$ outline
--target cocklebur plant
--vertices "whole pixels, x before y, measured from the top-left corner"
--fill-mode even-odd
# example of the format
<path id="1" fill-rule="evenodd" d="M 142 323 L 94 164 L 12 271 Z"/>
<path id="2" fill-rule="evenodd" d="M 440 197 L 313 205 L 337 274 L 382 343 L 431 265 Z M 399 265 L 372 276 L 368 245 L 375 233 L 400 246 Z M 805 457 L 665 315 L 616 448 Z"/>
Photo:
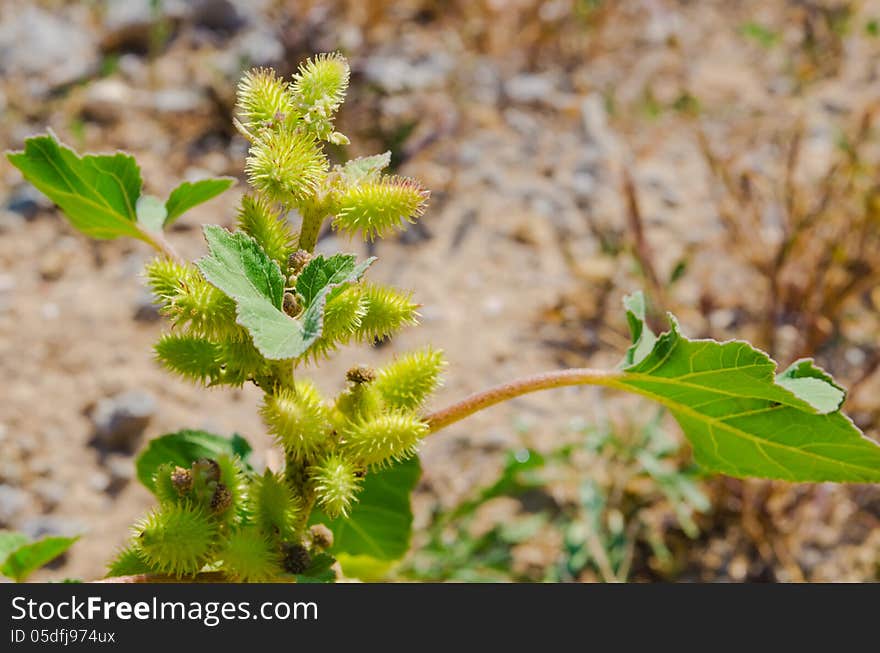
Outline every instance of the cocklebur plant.
<path id="1" fill-rule="evenodd" d="M 246 73 L 239 86 L 235 125 L 250 144 L 244 172 L 253 190 L 242 198 L 234 231 L 206 225 L 207 254 L 191 264 L 178 256 L 163 232 L 187 210 L 229 188 L 232 179 L 209 179 L 180 185 L 165 202 L 143 193 L 139 168 L 128 154 L 78 156 L 51 133 L 26 140 L 24 151 L 9 154 L 9 160 L 65 213 L 75 228 L 95 238 L 135 237 L 157 249 L 158 257 L 147 265 L 145 277 L 171 327 L 155 344 L 156 359 L 171 372 L 206 387 L 254 384 L 264 393 L 258 410 L 271 437 L 284 452 L 284 468 L 258 473 L 249 466 L 247 441 L 188 429 L 154 439 L 137 459 L 138 478 L 157 496 L 157 507 L 135 524 L 130 542 L 109 566 L 110 577 L 147 580 L 163 575 L 186 579 L 212 575 L 238 581 L 329 580 L 336 559 L 347 576 L 375 578 L 408 550 L 412 521 L 409 496 L 419 477 L 417 449 L 424 437 L 477 411 L 527 392 L 569 385 L 599 385 L 641 394 L 667 407 L 690 441 L 698 464 L 721 473 L 802 481 L 879 481 L 880 447 L 865 437 L 840 410 L 845 393 L 828 375 L 805 359 L 776 375 L 774 361 L 746 343 L 686 339 L 670 315 L 670 330 L 658 336 L 646 326 L 644 298 L 637 292 L 624 302 L 634 341 L 617 370 L 570 369 L 505 383 L 430 414 L 424 410 L 445 366 L 441 352 L 430 348 L 401 355 L 378 370 L 352 365 L 341 394 L 329 400 L 308 377 L 307 369 L 333 355 L 340 345 L 384 339 L 417 322 L 417 306 L 409 294 L 366 279 L 374 260 L 345 253 L 315 254 L 315 244 L 326 220 L 338 231 L 371 239 L 389 236 L 423 215 L 429 194 L 417 181 L 383 172 L 390 162 L 388 153 L 331 165 L 323 145 L 349 143 L 332 123 L 350 81 L 348 63 L 336 53 L 307 60 L 289 82 L 263 68 Z M 297 232 L 288 225 L 288 214 L 299 216 Z"/>

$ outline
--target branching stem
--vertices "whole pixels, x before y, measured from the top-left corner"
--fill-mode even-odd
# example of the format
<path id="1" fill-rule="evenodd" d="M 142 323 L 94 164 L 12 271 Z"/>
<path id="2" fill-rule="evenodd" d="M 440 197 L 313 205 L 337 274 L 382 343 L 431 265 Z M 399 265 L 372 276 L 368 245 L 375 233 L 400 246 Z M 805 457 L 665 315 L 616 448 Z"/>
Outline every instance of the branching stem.
<path id="1" fill-rule="evenodd" d="M 522 395 L 542 390 L 573 385 L 591 385 L 614 386 L 620 377 L 621 373 L 587 368 L 577 368 L 543 373 L 505 383 L 471 395 L 452 405 L 425 416 L 431 432 L 435 432 L 486 408 Z"/>

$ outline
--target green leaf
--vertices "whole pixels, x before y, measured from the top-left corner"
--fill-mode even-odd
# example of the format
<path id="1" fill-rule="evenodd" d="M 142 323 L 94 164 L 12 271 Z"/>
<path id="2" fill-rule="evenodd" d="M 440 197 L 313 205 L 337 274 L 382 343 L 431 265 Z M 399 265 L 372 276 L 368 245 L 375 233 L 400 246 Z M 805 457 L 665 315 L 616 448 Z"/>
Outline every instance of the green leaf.
<path id="1" fill-rule="evenodd" d="M 154 491 L 154 474 L 159 466 L 168 463 L 188 468 L 198 458 L 215 458 L 220 455 L 237 455 L 244 463 L 252 449 L 245 439 L 236 434 L 231 437 L 225 437 L 199 430 L 182 430 L 177 432 L 159 437 L 150 441 L 147 447 L 141 452 L 136 461 L 136 469 L 138 478 L 150 491 Z"/>
<path id="2" fill-rule="evenodd" d="M 676 320 L 670 315 L 671 329 L 657 338 L 649 352 L 633 356 L 633 362 L 608 381 L 607 385 L 641 394 L 667 406 L 692 444 L 697 462 L 708 469 L 739 477 L 753 476 L 794 481 L 880 482 L 880 446 L 865 437 L 839 409 L 845 393 L 827 374 L 808 360 L 799 361 L 777 376 L 775 362 L 762 352 L 741 341 L 690 340 L 681 334 Z M 643 315 L 631 310 L 628 315 L 634 324 L 633 335 L 637 342 L 645 334 Z M 639 306 L 639 298 L 630 298 L 626 307 Z"/>
<path id="3" fill-rule="evenodd" d="M 182 214 L 197 205 L 208 201 L 230 188 L 236 180 L 230 177 L 219 177 L 206 179 L 194 182 L 183 182 L 173 190 L 165 204 L 167 216 L 164 220 L 164 226 L 168 226 L 178 219 Z"/>
<path id="4" fill-rule="evenodd" d="M 150 195 L 143 195 L 136 201 L 136 208 L 137 222 L 146 229 L 157 232 L 161 232 L 166 216 L 166 208 L 158 197 Z"/>
<path id="5" fill-rule="evenodd" d="M 298 583 L 314 584 L 319 583 L 333 583 L 336 579 L 336 573 L 331 567 L 336 561 L 333 557 L 325 553 L 320 553 L 312 558 L 311 565 L 301 574 L 297 574 L 296 577 Z"/>
<path id="6" fill-rule="evenodd" d="M 309 278 L 302 285 L 309 293 L 302 312 L 295 320 L 282 311 L 282 307 L 285 279 L 277 263 L 271 260 L 254 239 L 240 231 L 233 234 L 219 227 L 210 225 L 203 228 L 211 252 L 196 263 L 207 280 L 234 300 L 237 308 L 237 323 L 248 330 L 256 347 L 264 357 L 276 360 L 301 357 L 322 334 L 325 304 L 331 293 L 343 284 L 357 281 L 375 258 L 355 266 L 353 255 L 337 255 L 328 259 L 318 255 L 299 276 Z"/>
<path id="7" fill-rule="evenodd" d="M 367 181 L 378 179 L 380 172 L 390 165 L 391 157 L 390 150 L 380 154 L 363 157 L 359 157 L 348 161 L 339 169 L 340 174 L 345 182 L 349 185 L 355 185 Z"/>
<path id="8" fill-rule="evenodd" d="M 626 367 L 641 362 L 652 350 L 656 341 L 656 336 L 646 324 L 646 302 L 643 294 L 639 292 L 625 297 L 623 301 L 629 326 L 631 331 L 633 343 L 626 352 L 622 366 Z"/>
<path id="9" fill-rule="evenodd" d="M 358 265 L 356 261 L 356 256 L 352 254 L 336 254 L 326 258 L 322 255 L 315 256 L 302 271 L 297 278 L 296 285 L 296 290 L 303 298 L 304 305 L 309 308 L 327 286 L 335 287 L 346 282 L 360 278 L 366 270 L 376 259 L 372 257 Z"/>
<path id="10" fill-rule="evenodd" d="M 351 577 L 374 577 L 377 569 L 385 568 L 388 564 L 401 558 L 408 550 L 411 538 L 413 514 L 411 508 L 410 496 L 418 481 L 421 471 L 418 458 L 414 457 L 376 472 L 368 472 L 357 500 L 347 518 L 330 519 L 319 510 L 313 511 L 310 523 L 325 523 L 334 533 L 334 543 L 329 552 L 339 560 L 345 574 Z"/>
<path id="11" fill-rule="evenodd" d="M 21 583 L 32 573 L 62 554 L 76 541 L 79 537 L 45 537 L 29 544 L 26 537 L 24 543 L 8 553 L 0 569 L 0 573 Z"/>
<path id="12" fill-rule="evenodd" d="M 28 537 L 22 533 L 5 530 L 0 530 L 0 566 L 11 553 L 29 541 Z"/>
<path id="13" fill-rule="evenodd" d="M 142 184 L 139 167 L 131 156 L 121 153 L 110 155 L 86 155 L 81 157 L 58 141 L 51 133 L 26 139 L 24 151 L 7 154 L 9 161 L 22 172 L 25 178 L 61 208 L 73 226 L 88 236 L 98 239 L 111 239 L 121 236 L 128 236 L 151 242 L 150 236 L 137 226 L 136 204 L 141 192 Z"/>

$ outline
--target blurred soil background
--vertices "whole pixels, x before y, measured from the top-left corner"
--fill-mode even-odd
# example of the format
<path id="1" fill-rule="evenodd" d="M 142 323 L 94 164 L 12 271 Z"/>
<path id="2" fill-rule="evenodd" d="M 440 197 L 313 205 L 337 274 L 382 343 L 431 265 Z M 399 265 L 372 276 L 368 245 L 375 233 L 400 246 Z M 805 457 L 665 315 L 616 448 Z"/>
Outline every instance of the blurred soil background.
<path id="1" fill-rule="evenodd" d="M 810 354 L 851 390 L 847 412 L 875 439 L 880 411 L 880 141 L 874 122 L 880 103 L 880 1 L 497 0 L 297 2 L 278 0 L 131 0 L 78 2 L 3 0 L 0 4 L 0 144 L 12 150 L 48 126 L 78 151 L 127 150 L 139 160 L 148 192 L 163 196 L 182 179 L 229 174 L 241 179 L 233 191 L 191 212 L 170 236 L 187 258 L 203 254 L 201 223 L 233 224 L 247 148 L 231 125 L 235 83 L 248 66 L 272 66 L 287 75 L 310 53 L 338 50 L 350 58 L 354 77 L 338 125 L 351 139 L 347 157 L 391 150 L 396 171 L 421 179 L 433 194 L 422 223 L 370 250 L 381 258 L 370 277 L 415 291 L 423 324 L 371 349 L 350 349 L 314 373 L 321 387 L 335 391 L 354 363 L 378 364 L 425 342 L 444 348 L 451 365 L 434 408 L 511 377 L 563 366 L 613 366 L 628 343 L 621 297 L 644 287 L 660 326 L 664 310 L 674 311 L 689 336 L 750 339 L 784 364 Z M 531 395 L 474 417 L 428 439 L 422 449 L 424 475 L 417 492 L 415 552 L 401 576 L 458 578 L 473 557 L 433 567 L 419 559 L 453 560 L 455 547 L 513 522 L 534 526 L 505 537 L 493 577 L 532 580 L 867 581 L 880 575 L 880 488 L 695 478 L 678 426 L 646 402 L 584 387 Z M 279 465 L 256 413 L 256 388 L 202 390 L 170 377 L 153 360 L 151 347 L 164 327 L 139 277 L 150 250 L 128 240 L 94 243 L 79 235 L 4 160 L 0 175 L 0 525 L 30 534 L 83 534 L 65 558 L 36 579 L 95 578 L 152 500 L 133 476 L 133 455 L 148 439 L 184 427 L 243 434 L 255 445 L 258 465 Z M 562 471 L 514 496 L 486 496 L 465 528 L 447 531 L 438 519 L 496 479 L 505 464 L 579 445 L 598 432 L 583 425 L 600 425 L 603 442 L 562 460 Z M 663 434 L 663 474 L 632 472 L 633 451 L 613 444 L 647 428 Z M 326 233 L 318 249 L 366 252 L 367 246 Z M 693 478 L 685 508 L 659 479 Z M 571 559 L 577 533 L 588 545 Z"/>

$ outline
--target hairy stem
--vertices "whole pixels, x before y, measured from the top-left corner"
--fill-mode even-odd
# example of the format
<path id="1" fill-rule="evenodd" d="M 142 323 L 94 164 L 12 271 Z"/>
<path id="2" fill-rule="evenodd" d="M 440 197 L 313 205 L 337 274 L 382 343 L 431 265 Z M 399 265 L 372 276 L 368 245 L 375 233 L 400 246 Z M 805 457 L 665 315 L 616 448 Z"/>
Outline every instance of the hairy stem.
<path id="1" fill-rule="evenodd" d="M 309 252 L 313 252 L 317 243 L 320 230 L 325 216 L 321 210 L 306 209 L 301 209 L 302 217 L 302 223 L 299 238 L 298 248 Z"/>
<path id="2" fill-rule="evenodd" d="M 577 385 L 591 385 L 614 386 L 621 373 L 587 368 L 575 368 L 544 373 L 505 383 L 471 395 L 448 407 L 429 414 L 424 417 L 429 426 L 431 433 L 440 430 L 481 410 L 522 395 L 546 389 Z"/>
<path id="3" fill-rule="evenodd" d="M 159 232 L 148 232 L 141 230 L 147 238 L 150 245 L 159 252 L 175 262 L 183 264 L 184 260 L 177 252 L 171 243 L 167 239 L 163 233 Z"/>

